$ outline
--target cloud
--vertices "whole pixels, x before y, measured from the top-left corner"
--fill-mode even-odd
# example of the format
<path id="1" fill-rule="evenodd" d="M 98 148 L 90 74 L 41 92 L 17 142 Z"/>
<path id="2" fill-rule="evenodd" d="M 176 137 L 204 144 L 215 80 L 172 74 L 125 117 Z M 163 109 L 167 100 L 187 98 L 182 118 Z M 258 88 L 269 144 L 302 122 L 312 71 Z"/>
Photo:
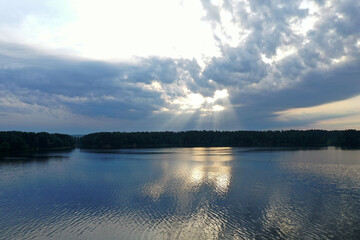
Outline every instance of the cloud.
<path id="1" fill-rule="evenodd" d="M 360 95 L 349 99 L 328 103 L 316 106 L 302 108 L 298 108 L 288 109 L 284 111 L 276 112 L 277 117 L 276 118 L 280 121 L 288 122 L 294 120 L 300 120 L 304 123 L 305 122 L 312 122 L 319 126 L 321 122 L 323 127 L 331 128 L 331 125 L 336 125 L 341 128 L 341 121 L 344 124 L 348 124 L 350 123 L 359 125 L 359 122 L 353 120 L 358 119 L 359 115 Z"/>
<path id="2" fill-rule="evenodd" d="M 278 1 L 265 2 L 255 1 L 241 1 L 229 8 L 235 19 L 241 20 L 241 24 L 251 32 L 246 41 L 236 47 L 230 47 L 226 44 L 222 45 L 222 57 L 213 59 L 204 71 L 204 75 L 225 86 L 231 84 L 230 93 L 232 103 L 242 104 L 237 110 L 238 117 L 246 127 L 260 129 L 279 127 L 297 126 L 299 122 L 295 120 L 286 124 L 277 122 L 273 118 L 275 112 L 296 107 L 307 107 L 348 98 L 359 94 L 358 82 L 359 70 L 359 31 L 352 19 L 357 19 L 354 9 L 360 9 L 359 4 L 354 1 L 343 2 L 339 1 L 316 2 L 310 1 L 294 1 L 290 4 L 285 5 Z M 299 33 L 294 28 L 294 21 L 301 22 L 305 20 L 309 22 L 305 32 Z"/>
<path id="3" fill-rule="evenodd" d="M 149 57 L 154 56 L 191 59 L 194 57 L 200 59 L 202 55 L 215 56 L 218 52 L 213 40 L 210 26 L 199 18 L 198 14 L 202 11 L 201 3 L 188 0 L 183 0 L 181 5 L 178 1 L 156 0 L 150 2 L 145 0 L 119 1 L 114 0 L 94 1 L 75 0 L 53 1 L 31 0 L 26 2 L 15 0 L 10 3 L 3 3 L 0 10 L 0 29 L 1 33 L 0 40 L 15 43 L 36 46 L 61 54 L 108 61 L 114 60 L 134 60 L 138 57 Z"/>
<path id="4" fill-rule="evenodd" d="M 220 10 L 217 6 L 212 3 L 212 1 L 201 0 L 202 5 L 204 8 L 206 12 L 206 16 L 203 18 L 210 21 L 219 22 L 221 21 L 220 16 Z"/>
<path id="5" fill-rule="evenodd" d="M 58 57 L 44 54 L 23 46 L 2 43 L 2 49 L 6 49 L 1 56 L 0 76 L 1 82 L 0 86 L 3 93 L 1 104 L 3 113 L 16 113 L 18 118 L 23 114 L 23 118 L 30 118 L 25 114 L 29 111 L 34 115 L 38 113 L 45 118 L 47 112 L 50 118 L 61 114 L 84 116 L 86 118 L 98 118 L 100 122 L 105 118 L 124 121 L 139 121 L 143 119 L 152 118 L 154 113 L 167 109 L 174 111 L 178 106 L 184 104 L 180 100 L 185 98 L 189 100 L 188 106 L 196 103 L 191 101 L 193 95 L 212 100 L 211 104 L 218 104 L 219 92 L 213 91 L 211 97 L 204 96 L 194 90 L 199 86 L 196 80 L 199 79 L 200 68 L 195 60 L 186 60 L 180 59 L 176 60 L 165 58 L 150 58 L 140 59 L 138 63 L 108 63 L 72 58 Z M 136 124 L 125 126 L 123 122 L 120 126 L 134 128 Z M 143 127 L 151 130 L 156 124 Z M 64 112 L 55 112 L 59 108 Z"/>
<path id="6" fill-rule="evenodd" d="M 5 41 L 0 42 L 0 88 L 2 95 L 0 102 L 0 113 L 9 119 L 39 112 L 42 117 L 66 115 L 69 119 L 87 119 L 91 124 L 85 129 L 103 129 L 94 123 L 107 122 L 106 129 L 140 130 L 203 129 L 257 129 L 303 127 L 309 128 L 334 121 L 331 107 L 319 112 L 317 118 L 294 115 L 285 122 L 276 117 L 298 109 L 314 109 L 318 106 L 351 98 L 360 95 L 360 33 L 358 25 L 360 5 L 356 0 L 332 1 L 293 0 L 289 2 L 277 1 L 218 0 L 197 2 L 204 10 L 198 18 L 212 29 L 209 41 L 215 41 L 219 54 L 183 58 L 159 54 L 139 56 L 129 61 L 94 60 L 93 56 L 79 58 L 66 52 L 62 55 L 56 50 L 31 44 Z M 53 12 L 43 4 L 38 13 L 32 9 L 21 8 L 27 15 Z M 342 121 L 342 128 L 358 125 L 353 118 Z M 9 26 L 20 23 L 3 15 L 7 20 L 0 27 Z M 184 35 L 183 39 L 191 39 L 198 35 Z M 184 0 L 184 11 L 191 11 Z M 353 108 L 352 117 L 360 113 Z M 226 90 L 226 97 L 217 97 Z M 11 125 L 3 122 L 3 129 Z M 337 116 L 342 119 L 350 116 Z M 56 8 L 59 15 L 61 9 Z M 334 126 L 340 126 L 338 121 Z M 21 121 L 17 120 L 20 127 Z"/>
<path id="7" fill-rule="evenodd" d="M 44 19 L 51 21 L 61 16 L 61 10 L 65 10 L 66 5 L 57 3 L 53 0 L 50 5 L 48 0 L 30 0 L 24 1 L 18 0 L 14 0 L 9 2 L 2 1 L 0 4 L 0 19 L 1 25 L 6 26 L 18 27 L 22 25 L 26 20 L 30 20 L 31 17 L 40 16 Z"/>

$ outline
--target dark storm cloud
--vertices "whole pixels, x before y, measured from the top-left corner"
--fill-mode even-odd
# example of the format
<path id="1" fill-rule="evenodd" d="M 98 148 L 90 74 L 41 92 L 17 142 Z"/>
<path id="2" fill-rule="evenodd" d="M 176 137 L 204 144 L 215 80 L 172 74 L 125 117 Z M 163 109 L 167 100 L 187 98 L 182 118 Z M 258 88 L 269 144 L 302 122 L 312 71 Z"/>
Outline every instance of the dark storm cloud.
<path id="1" fill-rule="evenodd" d="M 308 107 L 334 101 L 342 100 L 356 95 L 360 93 L 360 60 L 328 70 L 310 72 L 303 77 L 302 81 L 292 87 L 292 88 L 280 91 L 277 95 L 272 95 L 266 99 L 269 103 L 279 108 L 302 107 Z M 286 99 L 286 102 L 281 102 L 281 99 Z"/>
<path id="2" fill-rule="evenodd" d="M 15 94 L 22 102 L 48 106 L 64 105 L 77 112 L 92 115 L 107 115 L 113 107 L 113 116 L 118 113 L 117 108 L 122 109 L 124 113 L 128 113 L 126 109 L 138 108 L 139 104 L 135 102 L 140 98 L 138 91 L 135 87 L 127 87 L 123 75 L 127 72 L 133 73 L 132 66 L 122 65 L 120 66 L 98 62 L 93 62 L 70 59 L 51 57 L 37 53 L 31 50 L 24 48 L 22 57 L 15 56 L 1 55 L 1 61 L 4 65 L 0 70 L 0 76 L 2 87 L 7 89 L 7 91 Z M 143 74 L 143 76 L 136 76 L 132 79 L 126 79 L 126 82 L 137 82 L 141 77 L 145 82 L 149 78 L 148 74 Z M 7 66 L 4 63 L 12 63 L 12 65 Z M 114 106 L 114 103 L 118 103 L 119 107 Z M 6 46 L 8 50 L 12 46 Z M 144 103 L 152 104 L 147 101 Z"/>
<path id="3" fill-rule="evenodd" d="M 299 9 L 300 1 L 249 1 L 248 5 L 243 2 L 239 2 L 237 7 L 229 8 L 229 1 L 225 1 L 226 7 L 241 24 L 252 31 L 244 44 L 233 48 L 223 44 L 222 49 L 223 56 L 219 58 L 214 58 L 204 71 L 204 76 L 212 79 L 225 87 L 229 87 L 231 100 L 234 105 L 241 104 L 236 109 L 237 115 L 245 128 L 263 129 L 277 127 L 298 126 L 300 122 L 279 123 L 274 120 L 274 112 L 299 107 L 308 107 L 349 98 L 360 94 L 360 68 L 359 47 L 360 31 L 358 23 L 360 22 L 359 15 L 360 6 L 358 1 L 333 1 L 332 6 L 325 6 L 325 1 L 317 1 L 322 12 L 315 15 L 318 17 L 313 30 L 308 31 L 304 37 L 294 34 L 291 23 L 292 18 L 304 19 L 310 14 L 308 9 Z M 262 54 L 269 58 L 276 54 L 276 50 L 283 45 L 293 45 L 297 52 L 279 61 L 274 62 L 270 65 L 262 62 Z M 334 64 L 337 59 L 345 56 L 345 61 Z M 246 7 L 251 9 L 251 15 L 247 12 Z"/>
<path id="4" fill-rule="evenodd" d="M 0 48 L 2 54 L 0 58 L 0 86 L 2 91 L 11 94 L 23 103 L 51 107 L 64 106 L 72 112 L 89 116 L 103 116 L 122 119 L 139 119 L 147 116 L 165 105 L 164 101 L 161 97 L 161 93 L 144 88 L 144 86 L 148 85 L 155 81 L 165 84 L 175 83 L 183 72 L 180 70 L 184 69 L 191 79 L 199 79 L 199 67 L 195 61 L 154 58 L 141 59 L 139 64 L 114 64 L 92 61 L 55 57 L 42 54 L 28 48 L 17 45 L 11 45 L 3 43 Z M 20 108 L 20 113 L 24 108 Z"/>
<path id="5" fill-rule="evenodd" d="M 224 56 L 220 58 L 214 58 L 211 63 L 205 70 L 203 74 L 207 78 L 211 79 L 221 84 L 226 85 L 230 85 L 235 84 L 239 86 L 261 81 L 266 75 L 268 66 L 260 59 L 258 51 L 251 48 L 238 48 L 224 47 L 223 52 Z"/>
<path id="6" fill-rule="evenodd" d="M 268 91 L 261 94 L 247 94 L 232 101 L 242 101 L 248 103 L 244 106 L 239 108 L 237 112 L 241 115 L 242 123 L 250 128 L 262 129 L 291 126 L 305 125 L 312 122 L 311 118 L 307 122 L 294 120 L 288 123 L 274 121 L 275 113 L 276 112 L 292 108 L 309 107 L 346 99 L 360 94 L 360 67 L 360 60 L 349 64 L 343 65 L 328 71 L 312 71 L 307 74 L 296 84 L 291 87 L 275 91 Z M 255 102 L 253 98 L 257 98 Z M 322 119 L 320 115 L 318 119 Z M 333 113 L 335 117 L 337 114 Z"/>
<path id="7" fill-rule="evenodd" d="M 223 56 L 220 58 L 214 58 L 210 65 L 206 69 L 204 74 L 208 77 L 220 83 L 234 84 L 235 82 L 240 88 L 244 85 L 259 82 L 266 77 L 268 73 L 272 71 L 270 67 L 262 61 L 262 54 L 268 57 L 276 54 L 276 49 L 280 46 L 292 42 L 297 43 L 297 40 L 290 28 L 289 21 L 290 17 L 304 17 L 308 11 L 297 8 L 301 1 L 291 1 L 291 3 L 280 1 L 249 1 L 249 3 L 239 2 L 234 2 L 235 8 L 230 9 L 233 19 L 251 32 L 244 44 L 237 47 L 231 47 L 226 44 L 220 42 Z M 248 7 L 252 12 L 248 14 L 247 9 Z M 229 5 L 229 1 L 224 3 Z"/>

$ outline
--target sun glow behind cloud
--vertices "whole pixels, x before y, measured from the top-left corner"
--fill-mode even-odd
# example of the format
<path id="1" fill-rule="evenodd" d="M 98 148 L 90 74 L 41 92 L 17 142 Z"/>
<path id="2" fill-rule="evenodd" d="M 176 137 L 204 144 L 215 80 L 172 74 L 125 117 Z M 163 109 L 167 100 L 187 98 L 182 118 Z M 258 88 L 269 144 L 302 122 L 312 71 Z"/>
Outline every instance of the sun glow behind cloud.
<path id="1" fill-rule="evenodd" d="M 232 105 L 229 99 L 230 95 L 227 89 L 217 90 L 214 92 L 213 96 L 205 96 L 198 92 L 193 92 L 185 86 L 171 86 L 161 85 L 158 81 L 154 81 L 150 84 L 141 86 L 149 91 L 160 93 L 162 98 L 166 102 L 166 107 L 161 107 L 153 112 L 154 116 L 161 115 L 165 115 L 168 120 L 163 125 L 164 129 L 180 129 L 193 120 L 197 130 L 206 128 L 217 129 L 222 124 L 227 121 L 236 121 L 237 119 Z M 177 94 L 173 95 L 172 89 L 176 89 Z"/>
<path id="2" fill-rule="evenodd" d="M 229 97 L 228 89 L 216 90 L 212 97 L 205 97 L 200 93 L 196 93 L 188 89 L 185 85 L 181 86 L 162 86 L 158 81 L 154 81 L 150 84 L 140 84 L 141 87 L 146 90 L 161 93 L 162 98 L 167 104 L 167 106 L 155 111 L 155 113 L 164 112 L 168 112 L 170 111 L 177 114 L 189 113 L 193 113 L 196 111 L 200 111 L 205 113 L 223 111 L 227 107 L 220 105 L 220 102 L 228 102 L 227 98 Z M 173 96 L 171 90 L 172 88 L 178 89 L 177 91 L 180 96 Z M 170 89 L 170 92 L 167 90 Z"/>
<path id="3" fill-rule="evenodd" d="M 10 29 L 6 33 L 10 39 L 5 39 L 12 41 L 26 41 L 27 44 L 40 46 L 51 51 L 59 51 L 64 53 L 64 49 L 70 54 L 86 58 L 109 61 L 128 60 L 134 60 L 138 57 L 156 56 L 191 59 L 195 58 L 200 61 L 205 57 L 219 56 L 220 52 L 212 35 L 211 26 L 202 20 L 204 12 L 200 2 L 187 0 L 179 1 L 158 0 L 150 1 L 142 0 L 124 1 L 110 0 L 98 1 L 73 0 L 64 1 L 62 5 L 52 3 L 59 13 L 51 22 L 42 15 L 29 15 L 25 17 L 17 31 Z"/>
<path id="4" fill-rule="evenodd" d="M 194 93 L 189 90 L 190 89 L 185 88 L 184 91 L 185 95 L 182 97 L 176 98 L 170 102 L 171 105 L 178 106 L 180 110 L 176 111 L 179 113 L 186 112 L 192 112 L 195 110 L 199 110 L 203 112 L 220 111 L 224 110 L 226 108 L 225 107 L 215 103 L 219 101 L 217 100 L 222 100 L 226 99 L 229 95 L 227 89 L 220 90 L 216 90 L 213 96 L 214 97 L 204 97 L 202 94 L 198 93 Z"/>

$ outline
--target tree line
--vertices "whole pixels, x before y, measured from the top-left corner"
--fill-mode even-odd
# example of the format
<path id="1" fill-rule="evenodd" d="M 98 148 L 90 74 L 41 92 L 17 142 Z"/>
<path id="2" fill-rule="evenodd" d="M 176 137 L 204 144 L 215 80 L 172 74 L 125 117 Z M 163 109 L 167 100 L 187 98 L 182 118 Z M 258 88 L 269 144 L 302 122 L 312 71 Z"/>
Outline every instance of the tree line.
<path id="1" fill-rule="evenodd" d="M 194 131 L 172 132 L 167 131 L 163 132 L 104 132 L 94 133 L 83 136 L 79 139 L 79 147 L 84 148 L 97 148 L 104 149 L 127 148 L 167 147 L 213 147 L 218 146 L 241 147 L 312 147 L 335 146 L 353 148 L 360 147 L 360 131 L 354 130 L 333 131 L 319 130 L 286 130 L 282 131 Z"/>
<path id="2" fill-rule="evenodd" d="M 0 131 L 0 153 L 14 152 L 36 151 L 41 150 L 57 149 L 74 148 L 75 146 L 75 138 L 69 135 L 56 133 L 52 134 L 44 132 L 37 133 L 31 132 L 9 131 Z"/>
<path id="3" fill-rule="evenodd" d="M 220 147 L 224 146 L 235 147 L 314 147 L 335 146 L 347 148 L 356 148 L 360 147 L 360 131 L 354 130 L 333 131 L 319 130 L 285 130 L 283 131 L 191 131 L 173 132 L 169 131 L 159 132 L 103 132 L 93 133 L 79 137 L 75 137 L 65 134 L 52 134 L 44 132 L 37 133 L 31 132 L 9 131 L 0 131 L 0 153 L 32 151 L 58 149 L 71 148 L 78 147 L 83 148 L 104 149 L 127 148 L 175 147 Z"/>

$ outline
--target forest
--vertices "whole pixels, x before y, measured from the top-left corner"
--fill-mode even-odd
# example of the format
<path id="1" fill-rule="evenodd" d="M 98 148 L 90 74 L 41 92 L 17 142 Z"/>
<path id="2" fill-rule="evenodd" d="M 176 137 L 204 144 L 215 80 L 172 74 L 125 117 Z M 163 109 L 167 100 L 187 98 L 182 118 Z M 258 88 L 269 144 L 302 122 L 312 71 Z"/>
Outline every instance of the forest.
<path id="1" fill-rule="evenodd" d="M 0 153 L 17 152 L 35 151 L 60 149 L 71 148 L 75 148 L 75 138 L 69 135 L 56 133 L 52 134 L 44 132 L 37 133 L 31 132 L 9 131 L 0 131 Z"/>
<path id="2" fill-rule="evenodd" d="M 93 133 L 79 137 L 75 137 L 65 134 L 52 134 L 44 132 L 34 133 L 35 132 L 4 131 L 0 132 L 0 153 L 48 150 L 71 148 L 105 149 L 128 148 L 145 148 L 168 147 L 221 147 L 225 146 L 232 147 L 315 147 L 336 146 L 346 148 L 360 148 L 360 131 L 354 130 L 331 131 L 321 130 L 285 130 L 283 131 L 191 131 L 173 132 L 169 131 L 161 132 L 105 132 Z"/>
<path id="3" fill-rule="evenodd" d="M 140 148 L 163 147 L 211 147 L 218 146 L 241 147 L 312 147 L 337 146 L 347 148 L 353 148 L 360 147 L 360 131 L 354 130 L 333 131 L 319 130 L 286 130 L 282 131 L 194 131 L 172 132 L 167 131 L 163 132 L 104 132 L 94 133 L 83 136 L 79 139 L 79 148 L 97 148 L 104 149 L 127 148 Z"/>

